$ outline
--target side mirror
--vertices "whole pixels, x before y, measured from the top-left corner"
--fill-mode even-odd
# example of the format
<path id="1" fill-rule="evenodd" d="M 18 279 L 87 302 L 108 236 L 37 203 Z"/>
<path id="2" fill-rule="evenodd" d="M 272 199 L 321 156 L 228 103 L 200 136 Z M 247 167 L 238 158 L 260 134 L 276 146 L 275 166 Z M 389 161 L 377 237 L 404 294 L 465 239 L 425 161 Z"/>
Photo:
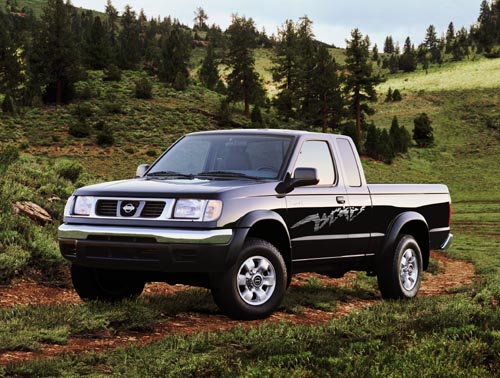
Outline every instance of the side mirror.
<path id="1" fill-rule="evenodd" d="M 149 169 L 150 165 L 146 164 L 142 164 L 138 166 L 136 172 L 136 177 L 143 177 L 147 170 Z"/>
<path id="2" fill-rule="evenodd" d="M 307 186 L 312 185 L 316 185 L 319 181 L 316 168 L 297 168 L 294 173 L 294 176 L 292 177 L 288 174 L 284 181 L 279 183 L 275 188 L 276 192 L 281 194 L 285 194 L 290 192 L 297 187 Z"/>

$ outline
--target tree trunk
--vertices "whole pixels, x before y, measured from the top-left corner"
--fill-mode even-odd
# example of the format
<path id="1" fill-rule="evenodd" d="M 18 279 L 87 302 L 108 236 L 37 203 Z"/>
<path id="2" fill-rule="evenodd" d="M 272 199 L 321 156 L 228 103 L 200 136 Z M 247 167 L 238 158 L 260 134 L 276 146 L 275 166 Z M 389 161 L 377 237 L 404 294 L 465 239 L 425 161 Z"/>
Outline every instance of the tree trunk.
<path id="1" fill-rule="evenodd" d="M 244 109 L 244 115 L 248 117 L 250 114 L 250 102 L 249 95 L 247 94 L 245 94 L 244 103 L 245 104 Z"/>
<path id="2" fill-rule="evenodd" d="M 355 91 L 355 97 L 356 117 L 356 133 L 358 144 L 358 146 L 361 146 L 361 106 L 359 96 L 359 91 Z"/>
<path id="3" fill-rule="evenodd" d="M 327 104 L 327 96 L 325 93 L 323 97 L 322 116 L 322 131 L 323 133 L 327 133 L 327 115 L 328 111 Z"/>
<path id="4" fill-rule="evenodd" d="M 60 79 L 58 79 L 57 84 L 56 101 L 56 105 L 61 105 L 62 101 L 62 83 Z"/>

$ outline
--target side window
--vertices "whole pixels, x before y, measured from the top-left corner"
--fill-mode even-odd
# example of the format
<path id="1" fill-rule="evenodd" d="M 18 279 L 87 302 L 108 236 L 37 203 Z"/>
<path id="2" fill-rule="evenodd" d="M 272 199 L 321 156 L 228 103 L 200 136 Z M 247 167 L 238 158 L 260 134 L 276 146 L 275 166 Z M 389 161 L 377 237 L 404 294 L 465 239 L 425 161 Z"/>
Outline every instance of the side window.
<path id="1" fill-rule="evenodd" d="M 344 167 L 347 175 L 346 180 L 347 185 L 351 187 L 359 187 L 362 185 L 361 178 L 358 165 L 356 159 L 355 154 L 350 143 L 347 139 L 339 138 L 338 137 L 337 142 Z"/>
<path id="2" fill-rule="evenodd" d="M 299 156 L 296 163 L 295 168 L 304 167 L 317 169 L 319 181 L 318 185 L 332 185 L 335 181 L 335 172 L 332 157 L 328 143 L 325 141 L 305 141 L 302 146 Z"/>

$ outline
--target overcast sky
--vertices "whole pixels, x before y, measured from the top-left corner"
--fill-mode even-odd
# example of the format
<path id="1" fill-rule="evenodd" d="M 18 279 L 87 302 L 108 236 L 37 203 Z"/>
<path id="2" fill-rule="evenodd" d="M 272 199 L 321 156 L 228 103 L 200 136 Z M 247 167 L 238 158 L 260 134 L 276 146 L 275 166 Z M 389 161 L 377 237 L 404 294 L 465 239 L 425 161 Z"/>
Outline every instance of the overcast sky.
<path id="1" fill-rule="evenodd" d="M 446 30 L 451 20 L 457 30 L 464 25 L 467 29 L 477 21 L 481 0 L 357 0 L 288 0 L 284 1 L 270 0 L 253 0 L 249 1 L 235 0 L 119 0 L 112 0 L 112 4 L 121 13 L 127 3 L 138 13 L 142 8 L 148 18 L 171 16 L 192 27 L 196 8 L 202 6 L 209 17 L 208 24 L 219 24 L 224 31 L 231 22 L 231 15 L 235 13 L 239 15 L 253 18 L 259 31 L 264 27 L 268 35 L 274 34 L 287 18 L 296 21 L 306 14 L 313 22 L 313 32 L 318 40 L 341 47 L 345 47 L 345 40 L 349 38 L 351 30 L 357 27 L 364 35 L 368 34 L 373 44 L 377 43 L 381 51 L 386 36 L 390 35 L 402 45 L 408 35 L 416 46 L 424 40 L 426 28 L 431 24 L 435 26 L 440 37 Z M 104 11 L 107 0 L 71 0 L 74 6 Z"/>

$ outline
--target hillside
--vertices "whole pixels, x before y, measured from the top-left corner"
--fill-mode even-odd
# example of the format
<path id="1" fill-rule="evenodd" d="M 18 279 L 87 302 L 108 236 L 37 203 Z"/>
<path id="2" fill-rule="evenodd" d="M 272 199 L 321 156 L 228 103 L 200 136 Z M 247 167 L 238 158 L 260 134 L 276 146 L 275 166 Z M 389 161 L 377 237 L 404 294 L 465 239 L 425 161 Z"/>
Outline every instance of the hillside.
<path id="1" fill-rule="evenodd" d="M 413 118 L 418 114 L 424 112 L 428 114 L 432 122 L 436 138 L 435 146 L 430 149 L 411 149 L 407 158 L 397 159 L 393 166 L 384 166 L 367 161 L 365 169 L 371 181 L 404 182 L 442 182 L 450 186 L 454 201 L 480 199 L 500 199 L 498 191 L 500 176 L 497 169 L 497 163 L 500 157 L 499 137 L 500 119 L 500 94 L 498 87 L 500 80 L 500 60 L 485 60 L 452 64 L 430 70 L 428 74 L 421 72 L 410 74 L 390 76 L 388 80 L 378 87 L 379 99 L 373 119 L 377 126 L 389 128 L 394 115 L 409 130 L 413 130 Z M 388 87 L 400 89 L 403 94 L 403 102 L 383 103 Z"/>

